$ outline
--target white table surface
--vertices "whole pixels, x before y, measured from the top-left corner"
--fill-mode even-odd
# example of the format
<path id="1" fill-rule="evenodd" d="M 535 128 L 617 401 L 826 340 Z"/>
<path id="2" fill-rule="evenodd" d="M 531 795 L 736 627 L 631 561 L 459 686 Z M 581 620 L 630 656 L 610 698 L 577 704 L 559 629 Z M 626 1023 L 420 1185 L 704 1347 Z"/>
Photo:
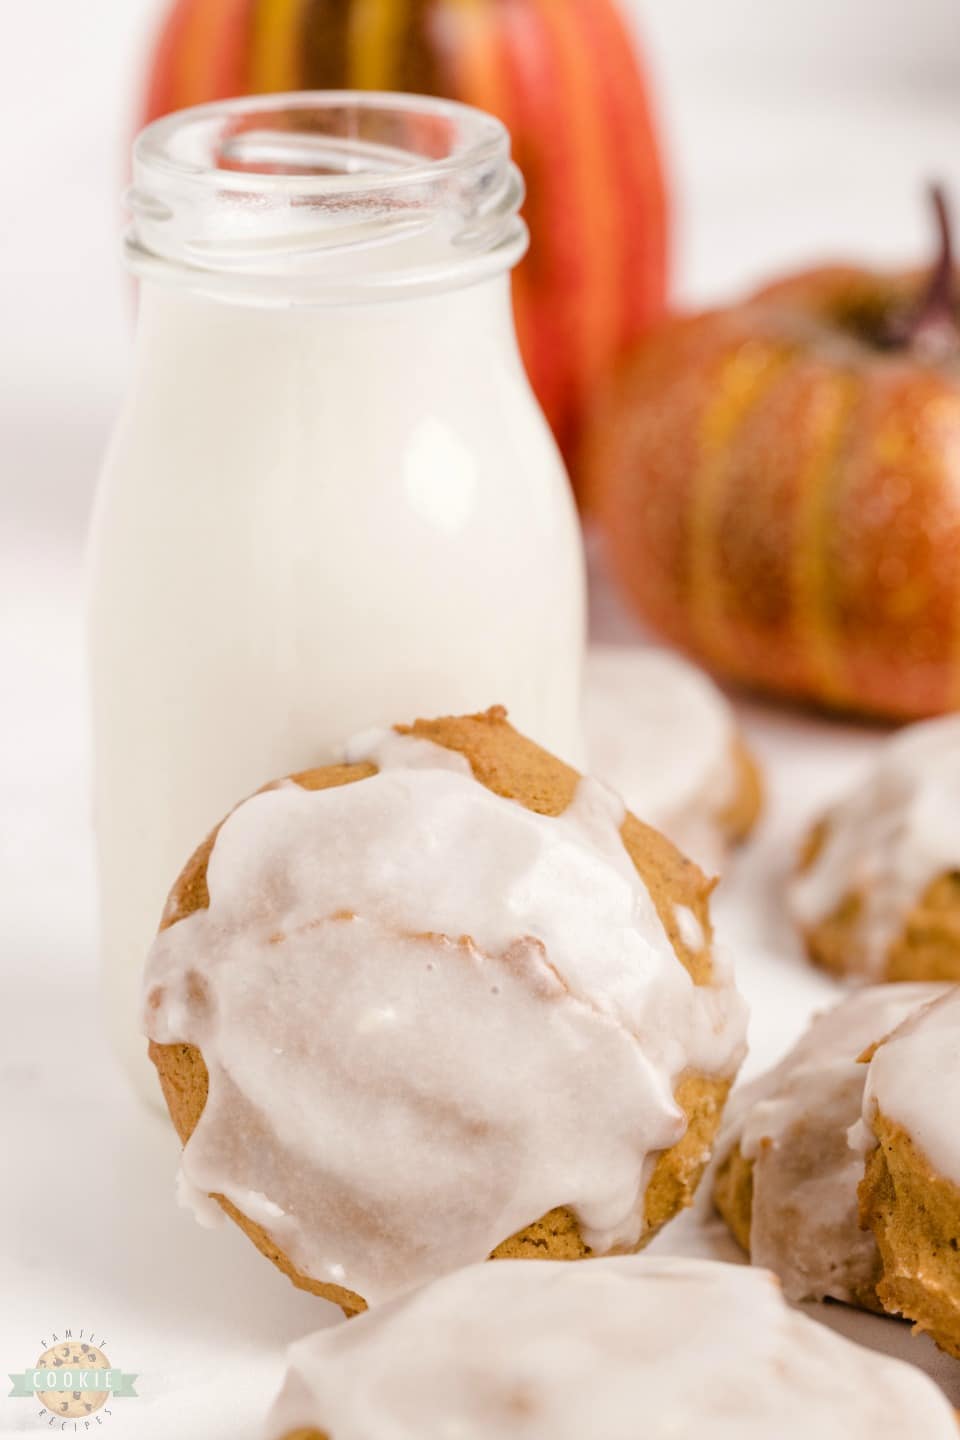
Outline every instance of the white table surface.
<path id="1" fill-rule="evenodd" d="M 109 1433 L 134 1440 L 244 1440 L 255 1436 L 280 1374 L 284 1345 L 309 1329 L 338 1321 L 338 1311 L 292 1289 L 234 1228 L 204 1232 L 172 1200 L 177 1146 L 171 1127 L 136 1104 L 104 1044 L 97 987 L 82 648 L 82 542 L 96 468 L 120 384 L 126 346 L 123 283 L 104 251 L 112 226 L 104 187 L 92 197 L 77 183 L 70 190 L 74 252 L 41 224 L 20 272 L 5 265 L 0 400 L 0 1308 L 0 1373 L 32 1365 L 51 1328 L 90 1326 L 103 1332 L 113 1364 L 140 1373 L 138 1401 L 118 1401 Z M 927 171 L 960 174 L 960 117 L 956 105 L 910 102 L 897 111 L 855 96 L 821 109 L 743 97 L 711 110 L 692 105 L 677 115 L 673 140 L 679 174 L 689 199 L 680 235 L 682 295 L 709 297 L 832 246 L 885 259 L 916 245 L 924 231 L 913 206 L 917 183 Z M 717 930 L 736 955 L 742 987 L 753 1005 L 751 1069 L 773 1060 L 836 989 L 802 960 L 779 907 L 779 883 L 807 818 L 878 742 L 878 734 L 739 701 L 743 725 L 768 774 L 769 807 L 763 826 L 719 887 Z M 931 1369 L 960 1404 L 960 1369 L 900 1324 L 819 1305 L 816 1318 Z M 656 1248 L 740 1258 L 722 1230 L 689 1214 L 665 1230 Z M 0 1436 L 41 1432 L 33 1404 L 0 1396 Z M 603 629 L 626 639 L 633 627 L 606 607 Z"/>

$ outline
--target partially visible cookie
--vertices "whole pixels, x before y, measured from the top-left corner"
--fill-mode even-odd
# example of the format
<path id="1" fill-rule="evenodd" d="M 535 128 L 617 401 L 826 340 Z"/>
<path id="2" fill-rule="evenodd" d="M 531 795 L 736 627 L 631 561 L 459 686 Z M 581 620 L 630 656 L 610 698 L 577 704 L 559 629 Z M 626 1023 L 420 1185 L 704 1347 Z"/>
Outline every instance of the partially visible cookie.
<path id="1" fill-rule="evenodd" d="M 465 1269 L 346 1325 L 322 1331 L 291 1346 L 285 1382 L 265 1428 L 269 1440 L 441 1440 L 638 1440 L 643 1437 L 683 1440 L 942 1440 L 958 1440 L 955 1414 L 936 1384 L 916 1368 L 854 1344 L 786 1304 L 773 1276 L 744 1266 L 645 1256 L 599 1260 L 590 1266 L 506 1264 Z"/>
<path id="2" fill-rule="evenodd" d="M 719 873 L 729 848 L 748 838 L 763 808 L 762 774 L 741 733 L 730 701 L 706 674 L 681 656 L 661 648 L 604 645 L 590 647 L 585 672 L 585 723 L 591 771 L 613 787 L 639 817 L 662 832 L 710 873 Z"/>
<path id="3" fill-rule="evenodd" d="M 752 1262 L 776 1272 L 789 1299 L 797 1301 L 831 1298 L 875 1310 L 883 1309 L 876 1292 L 881 1262 L 872 1236 L 859 1227 L 857 1188 L 864 1171 L 863 1155 L 851 1148 L 847 1133 L 860 1120 L 867 1070 L 858 1057 L 910 1015 L 946 992 L 945 987 L 934 985 L 886 985 L 859 990 L 831 1010 L 819 1015 L 783 1061 L 768 1073 L 733 1091 L 718 1142 L 713 1188 L 714 1203 Z"/>
<path id="4" fill-rule="evenodd" d="M 960 981 L 960 715 L 908 727 L 885 743 L 868 774 L 818 821 L 809 834 L 788 893 L 788 906 L 813 961 L 832 971 L 876 981 Z"/>
<path id="5" fill-rule="evenodd" d="M 859 1195 L 861 1220 L 875 1235 L 884 1269 L 876 1290 L 886 1310 L 912 1320 L 919 1330 L 928 1331 L 941 1348 L 960 1359 L 960 989 L 953 988 L 943 997 L 910 1018 L 876 1049 L 869 1066 L 863 1106 L 864 1135 L 869 1148 Z"/>

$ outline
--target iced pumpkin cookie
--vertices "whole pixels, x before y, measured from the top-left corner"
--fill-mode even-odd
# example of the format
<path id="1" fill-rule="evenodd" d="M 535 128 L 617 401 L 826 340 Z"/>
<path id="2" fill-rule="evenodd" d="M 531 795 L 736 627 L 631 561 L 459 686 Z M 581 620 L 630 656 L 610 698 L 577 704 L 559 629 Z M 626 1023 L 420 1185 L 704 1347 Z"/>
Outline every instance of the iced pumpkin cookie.
<path id="1" fill-rule="evenodd" d="M 960 715 L 905 728 L 885 744 L 868 775 L 813 827 L 789 892 L 789 908 L 813 960 L 831 970 L 875 980 L 960 981 Z"/>
<path id="2" fill-rule="evenodd" d="M 637 815 L 663 833 L 708 871 L 719 872 L 730 847 L 746 839 L 756 823 L 764 801 L 762 776 L 741 735 L 732 706 L 710 677 L 681 657 L 663 649 L 628 646 L 594 646 L 589 652 L 585 676 L 585 722 L 591 771 L 613 787 Z"/>
<path id="3" fill-rule="evenodd" d="M 765 1075 L 733 1091 L 718 1141 L 713 1190 L 714 1204 L 754 1263 L 776 1272 L 788 1298 L 795 1301 L 833 1299 L 875 1310 L 883 1309 L 876 1291 L 881 1262 L 873 1236 L 860 1228 L 857 1192 L 864 1170 L 863 1154 L 850 1145 L 849 1132 L 860 1121 L 867 1071 L 859 1056 L 911 1015 L 950 989 L 940 985 L 890 985 L 860 989 L 831 1010 L 818 1016 L 785 1059 Z"/>
<path id="4" fill-rule="evenodd" d="M 868 1148 L 865 1174 L 859 1190 L 862 1223 L 870 1228 L 878 1244 L 884 1270 L 877 1290 L 885 1309 L 911 1319 L 919 1329 L 929 1332 L 940 1347 L 960 1359 L 960 988 L 953 987 L 946 995 L 909 1018 L 877 1048 L 869 1064 L 863 1107 L 863 1136 Z"/>
<path id="5" fill-rule="evenodd" d="M 771 1274 L 716 1262 L 634 1256 L 600 1260 L 589 1266 L 506 1264 L 473 1268 L 448 1276 L 374 1313 L 307 1338 L 290 1347 L 287 1376 L 265 1431 L 270 1440 L 520 1440 L 776 1440 L 958 1440 L 953 1410 L 932 1380 L 911 1366 L 857 1346 L 787 1306 Z"/>
<path id="6" fill-rule="evenodd" d="M 282 781 L 241 804 L 190 861 L 175 887 L 146 972 L 144 1021 L 170 1113 L 184 1143 L 180 1190 L 208 1212 L 211 1197 L 296 1284 L 356 1311 L 486 1256 L 572 1258 L 637 1249 L 693 1196 L 743 1050 L 745 1010 L 727 970 L 712 956 L 707 881 L 669 842 L 637 821 L 607 788 L 584 778 L 515 732 L 500 709 L 483 715 L 429 722 L 365 737 L 349 747 L 346 763 Z"/>

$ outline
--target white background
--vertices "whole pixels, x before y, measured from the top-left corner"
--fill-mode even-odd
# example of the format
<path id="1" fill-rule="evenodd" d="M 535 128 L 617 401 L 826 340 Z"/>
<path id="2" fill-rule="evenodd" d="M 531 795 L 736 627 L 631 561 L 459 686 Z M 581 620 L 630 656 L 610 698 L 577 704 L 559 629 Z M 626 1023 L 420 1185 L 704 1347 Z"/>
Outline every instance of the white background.
<path id="1" fill-rule="evenodd" d="M 100 1048 L 92 981 L 95 969 L 81 637 L 82 544 L 99 456 L 123 383 L 131 332 L 130 293 L 118 265 L 119 199 L 143 49 L 155 7 L 142 0 L 4 0 L 0 71 L 0 976 L 0 1372 L 30 1364 L 40 1335 L 55 1323 L 102 1324 L 121 1342 L 113 1363 L 146 1372 L 164 1411 L 149 1435 L 197 1434 L 195 1405 L 212 1357 L 230 1350 L 230 1405 L 211 1381 L 218 1435 L 239 1435 L 239 1418 L 262 1403 L 264 1374 L 274 1375 L 279 1345 L 317 1321 L 317 1306 L 285 1289 L 237 1235 L 208 1237 L 170 1210 L 167 1197 L 175 1146 L 130 1102 L 113 1096 L 123 1085 Z M 891 261 L 916 258 L 927 240 L 919 187 L 932 174 L 953 182 L 960 206 L 960 26 L 953 0 L 643 0 L 637 4 L 659 92 L 677 199 L 676 294 L 685 302 L 718 298 L 791 264 L 837 254 Z M 774 819 L 792 770 L 813 801 L 829 778 L 819 759 L 784 765 L 779 720 L 755 709 L 746 715 L 755 743 L 773 768 Z M 0 1434 L 38 1431 L 33 1417 L 0 1399 Z M 773 1049 L 803 1018 L 776 1014 L 766 1044 Z M 114 1433 L 147 1436 L 146 1410 Z M 902 1333 L 874 1321 L 881 1344 L 902 1345 Z M 859 738 L 847 731 L 833 744 L 836 762 Z M 766 916 L 758 914 L 752 941 L 762 957 Z M 36 1121 L 50 1123 L 45 1139 L 29 1147 Z M 203 1305 L 181 1291 L 188 1272 Z"/>

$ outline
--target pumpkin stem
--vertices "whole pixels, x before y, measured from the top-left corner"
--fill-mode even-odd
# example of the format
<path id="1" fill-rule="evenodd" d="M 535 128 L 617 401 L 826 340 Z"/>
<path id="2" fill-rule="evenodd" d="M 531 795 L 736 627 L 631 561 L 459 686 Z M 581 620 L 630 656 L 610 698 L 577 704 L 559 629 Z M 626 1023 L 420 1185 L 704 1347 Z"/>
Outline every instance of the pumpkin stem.
<path id="1" fill-rule="evenodd" d="M 960 353 L 960 328 L 956 300 L 956 282 L 952 224 L 945 189 L 939 184 L 930 187 L 930 199 L 934 213 L 938 238 L 938 254 L 919 303 L 891 318 L 889 340 L 897 348 L 908 348 L 921 358 L 931 362 L 944 361 Z"/>

